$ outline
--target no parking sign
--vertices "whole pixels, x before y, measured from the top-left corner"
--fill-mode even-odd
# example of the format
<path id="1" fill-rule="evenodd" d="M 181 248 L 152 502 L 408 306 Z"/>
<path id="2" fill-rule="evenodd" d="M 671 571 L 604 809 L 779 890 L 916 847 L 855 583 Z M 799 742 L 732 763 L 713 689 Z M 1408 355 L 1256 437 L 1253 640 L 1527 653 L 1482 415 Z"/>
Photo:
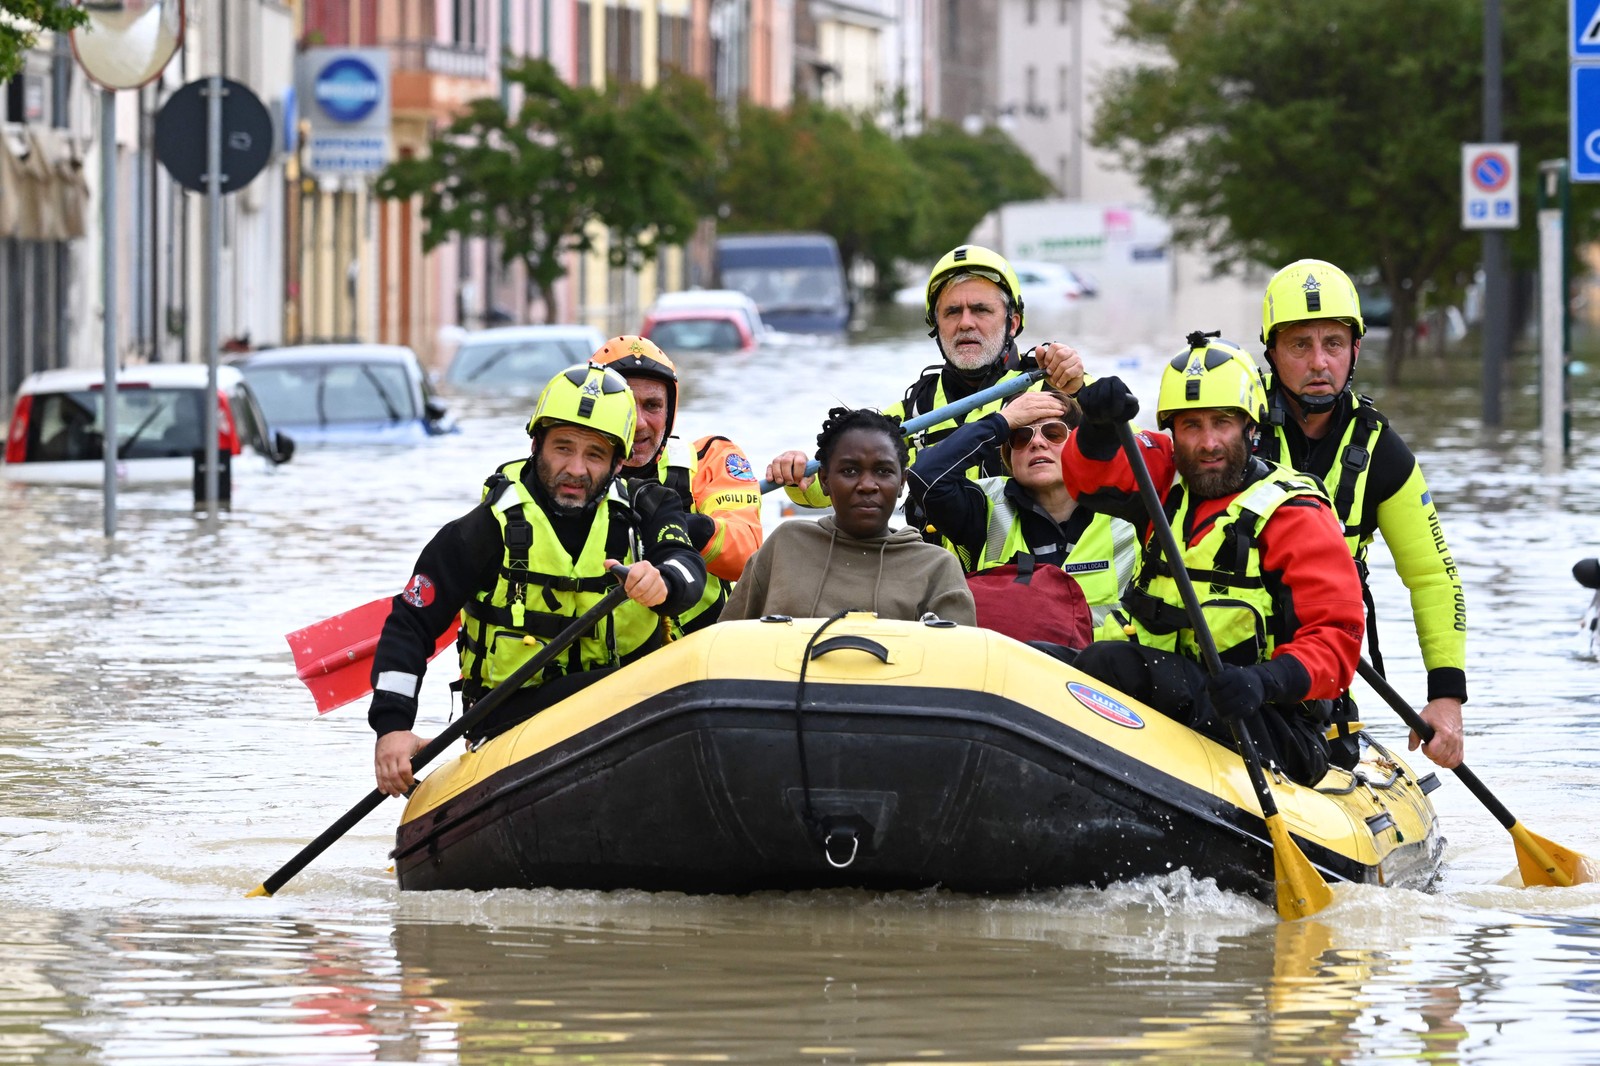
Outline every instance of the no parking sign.
<path id="1" fill-rule="evenodd" d="M 1518 188 L 1517 145 L 1513 143 L 1497 144 L 1462 144 L 1462 226 L 1466 229 L 1515 229 L 1518 225 Z"/>

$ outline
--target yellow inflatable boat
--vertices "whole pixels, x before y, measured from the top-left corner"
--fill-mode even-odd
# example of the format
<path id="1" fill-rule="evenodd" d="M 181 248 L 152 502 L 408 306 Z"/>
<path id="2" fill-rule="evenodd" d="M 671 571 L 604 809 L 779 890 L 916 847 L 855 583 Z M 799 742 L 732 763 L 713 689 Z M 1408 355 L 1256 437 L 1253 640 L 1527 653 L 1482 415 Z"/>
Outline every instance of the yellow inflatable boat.
<path id="1" fill-rule="evenodd" d="M 397 833 L 396 870 L 402 889 L 625 888 L 710 893 L 849 887 L 1001 893 L 1112 882 L 1188 868 L 1228 889 L 1272 900 L 1275 869 L 1269 837 L 1240 756 L 1041 652 L 988 630 L 849 615 L 824 626 L 823 619 L 737 622 L 712 626 L 603 679 L 432 772 L 411 795 Z M 1326 879 L 1425 888 L 1437 878 L 1444 844 L 1428 794 L 1438 783 L 1370 741 L 1354 773 L 1335 769 L 1314 789 L 1275 778 L 1272 787 L 1285 824 Z"/>

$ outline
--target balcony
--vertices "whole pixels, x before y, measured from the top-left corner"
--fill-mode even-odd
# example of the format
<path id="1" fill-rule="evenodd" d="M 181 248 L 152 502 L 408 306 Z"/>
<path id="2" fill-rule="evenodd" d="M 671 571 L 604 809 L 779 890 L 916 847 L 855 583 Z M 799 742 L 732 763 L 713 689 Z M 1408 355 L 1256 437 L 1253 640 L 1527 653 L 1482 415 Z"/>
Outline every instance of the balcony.
<path id="1" fill-rule="evenodd" d="M 434 41 L 400 41 L 387 43 L 395 72 L 417 73 L 480 81 L 488 80 L 489 75 L 489 59 L 486 49 L 480 47 L 455 45 Z"/>
<path id="2" fill-rule="evenodd" d="M 397 114 L 442 118 L 458 112 L 467 101 L 492 94 L 490 59 L 487 49 L 476 46 L 463 46 L 428 40 L 392 41 L 385 44 L 391 54 L 393 107 Z"/>

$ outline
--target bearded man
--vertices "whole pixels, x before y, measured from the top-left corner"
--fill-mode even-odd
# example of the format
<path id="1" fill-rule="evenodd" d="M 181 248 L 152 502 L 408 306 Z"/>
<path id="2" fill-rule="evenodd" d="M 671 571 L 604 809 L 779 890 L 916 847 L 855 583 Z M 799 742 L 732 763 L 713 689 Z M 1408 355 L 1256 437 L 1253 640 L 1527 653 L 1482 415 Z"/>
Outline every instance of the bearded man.
<path id="1" fill-rule="evenodd" d="M 463 712 L 516 671 L 615 585 L 608 572 L 619 563 L 627 566 L 626 601 L 497 707 L 467 738 L 471 743 L 496 735 L 663 644 L 665 619 L 696 604 L 705 590 L 706 564 L 690 542 L 680 499 L 670 488 L 649 482 L 629 491 L 616 476 L 633 447 L 638 420 L 635 398 L 622 374 L 591 362 L 561 371 L 544 388 L 526 427 L 532 442 L 529 455 L 504 464 L 487 480 L 482 503 L 440 529 L 420 553 L 404 590 L 395 597 L 374 654 L 369 724 L 377 735 L 373 765 L 378 789 L 387 795 L 404 795 L 414 783 L 410 760 L 428 741 L 414 732 L 420 685 L 437 639 L 460 613 L 459 652 Z"/>
<path id="2" fill-rule="evenodd" d="M 1079 502 L 1127 520 L 1138 528 L 1144 548 L 1133 578 L 1094 642 L 1075 657 L 1077 668 L 1230 747 L 1229 717 L 1243 720 L 1264 757 L 1294 781 L 1314 785 L 1329 769 L 1327 727 L 1334 701 L 1350 686 L 1360 654 L 1364 617 L 1359 577 L 1325 494 L 1314 479 L 1252 456 L 1252 448 L 1266 415 L 1266 399 L 1257 367 L 1239 348 L 1210 334 L 1196 333 L 1162 373 L 1156 423 L 1171 434 L 1141 432 L 1135 437 L 1166 511 L 1224 666 L 1216 676 L 1206 674 L 1190 617 L 1139 496 L 1135 474 L 1119 445 L 1115 426 L 1136 416 L 1139 402 L 1121 380 L 1110 376 L 1083 387 L 1076 395 L 1084 419 L 1063 448 L 1063 481 Z"/>

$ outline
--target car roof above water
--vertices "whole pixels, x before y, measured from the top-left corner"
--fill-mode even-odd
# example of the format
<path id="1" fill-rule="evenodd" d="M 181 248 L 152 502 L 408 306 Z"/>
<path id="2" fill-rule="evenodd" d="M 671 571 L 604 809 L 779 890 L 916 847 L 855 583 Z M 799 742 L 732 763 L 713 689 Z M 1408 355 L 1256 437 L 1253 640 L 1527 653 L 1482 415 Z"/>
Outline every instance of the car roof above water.
<path id="1" fill-rule="evenodd" d="M 161 388 L 204 388 L 208 377 L 208 367 L 202 363 L 158 363 L 119 367 L 117 371 L 118 385 Z M 63 368 L 35 372 L 27 376 L 19 386 L 18 395 L 80 391 L 104 386 L 105 376 L 103 368 Z M 218 386 L 225 389 L 240 380 L 240 372 L 233 366 L 218 365 Z"/>
<path id="2" fill-rule="evenodd" d="M 247 353 L 236 360 L 237 365 L 266 365 L 277 362 L 291 362 L 317 360 L 385 361 L 390 362 L 416 363 L 418 358 L 415 352 L 407 346 L 373 343 L 332 343 L 289 346 L 263 349 Z"/>

